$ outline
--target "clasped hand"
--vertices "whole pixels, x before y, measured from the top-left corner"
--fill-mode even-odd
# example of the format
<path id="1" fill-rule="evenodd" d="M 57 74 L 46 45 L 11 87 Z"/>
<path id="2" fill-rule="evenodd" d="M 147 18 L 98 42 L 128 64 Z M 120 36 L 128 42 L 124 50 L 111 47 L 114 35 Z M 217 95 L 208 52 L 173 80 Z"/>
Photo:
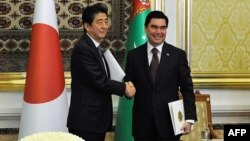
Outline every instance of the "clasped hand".
<path id="1" fill-rule="evenodd" d="M 136 90 L 132 82 L 130 81 L 126 82 L 125 81 L 126 86 L 126 90 L 125 93 L 127 97 L 132 98 L 135 94 Z"/>
<path id="2" fill-rule="evenodd" d="M 182 130 L 184 131 L 183 134 L 189 134 L 191 131 L 191 127 L 192 127 L 191 123 L 189 123 L 185 121 L 182 126 L 181 129 Z"/>

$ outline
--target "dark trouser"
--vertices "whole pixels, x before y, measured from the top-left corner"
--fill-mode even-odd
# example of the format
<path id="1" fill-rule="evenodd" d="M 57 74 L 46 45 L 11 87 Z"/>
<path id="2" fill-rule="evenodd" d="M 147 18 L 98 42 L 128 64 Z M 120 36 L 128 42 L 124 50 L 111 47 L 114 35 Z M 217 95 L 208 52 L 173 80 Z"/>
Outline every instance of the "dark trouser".
<path id="1" fill-rule="evenodd" d="M 99 133 L 86 131 L 80 130 L 68 129 L 69 131 L 69 133 L 71 133 L 80 137 L 86 141 L 104 141 L 105 139 L 105 137 L 106 133 Z"/>
<path id="2" fill-rule="evenodd" d="M 161 136 L 160 135 L 157 130 L 154 119 L 153 117 L 150 124 L 150 129 L 148 133 L 143 137 L 134 137 L 135 141 L 178 141 L 180 140 L 180 136 L 176 136 L 168 138 L 164 138 Z"/>

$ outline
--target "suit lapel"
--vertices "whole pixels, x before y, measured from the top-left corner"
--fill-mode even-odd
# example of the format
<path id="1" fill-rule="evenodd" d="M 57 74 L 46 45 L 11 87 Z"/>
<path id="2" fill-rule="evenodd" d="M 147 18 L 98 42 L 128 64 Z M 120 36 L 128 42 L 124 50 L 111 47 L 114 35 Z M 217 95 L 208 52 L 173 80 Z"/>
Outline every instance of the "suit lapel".
<path id="1" fill-rule="evenodd" d="M 144 67 L 145 72 L 147 76 L 146 76 L 152 85 L 153 83 L 153 82 L 150 72 L 148 58 L 147 47 L 147 43 L 145 43 L 142 47 L 142 50 L 141 54 L 142 52 L 140 59 L 141 57 L 141 61 Z"/>
<path id="2" fill-rule="evenodd" d="M 166 43 L 164 43 L 162 50 L 161 56 L 160 63 L 158 67 L 157 73 L 155 81 L 155 84 L 159 82 L 160 79 L 162 74 L 165 73 L 164 70 L 167 66 L 168 68 L 168 63 L 169 59 L 168 58 L 170 54 L 170 50 L 169 45 L 168 47 Z"/>
<path id="3" fill-rule="evenodd" d="M 104 65 L 102 59 L 102 58 L 99 53 L 97 48 L 94 43 L 88 35 L 84 34 L 83 37 L 88 45 L 89 45 L 89 48 L 95 52 L 96 56 L 99 56 L 97 57 L 99 61 L 99 63 L 103 64 L 102 65 L 104 70 L 105 70 Z"/>
<path id="4" fill-rule="evenodd" d="M 89 43 L 89 47 L 92 48 L 90 49 L 94 51 L 98 59 L 99 64 L 101 64 L 102 69 L 105 73 L 106 75 L 106 70 L 104 65 L 105 65 L 102 59 L 102 55 L 101 57 L 97 48 L 94 43 L 88 35 L 84 34 L 83 37 L 85 40 L 88 45 Z M 105 76 L 110 77 L 110 73 L 108 65 L 106 61 L 107 60 L 104 60 L 106 64 L 107 72 L 108 74 Z"/>
<path id="5" fill-rule="evenodd" d="M 109 68 L 108 63 L 104 55 L 103 54 L 103 58 L 105 63 L 104 66 L 105 64 L 107 71 L 106 69 L 107 73 L 108 78 L 110 78 L 110 72 Z"/>

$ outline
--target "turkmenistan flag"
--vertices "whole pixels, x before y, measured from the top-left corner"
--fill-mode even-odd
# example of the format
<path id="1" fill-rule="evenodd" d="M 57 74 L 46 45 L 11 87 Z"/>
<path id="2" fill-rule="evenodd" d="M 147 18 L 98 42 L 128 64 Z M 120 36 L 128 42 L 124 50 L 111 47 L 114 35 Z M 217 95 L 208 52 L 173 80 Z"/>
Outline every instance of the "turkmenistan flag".
<path id="1" fill-rule="evenodd" d="M 139 0 L 133 0 L 133 11 L 131 15 L 131 19 L 128 34 L 128 38 L 126 46 L 126 53 L 124 61 L 125 59 L 126 61 L 126 56 L 128 51 L 146 42 L 147 41 L 147 37 L 145 32 L 144 31 L 144 25 L 145 19 L 147 15 L 151 10 L 150 9 L 150 1 L 148 0 L 143 0 L 145 1 Z M 115 137 L 115 141 L 132 141 L 134 140 L 132 136 L 132 113 L 133 99 L 128 101 L 125 97 L 121 97 L 119 100 L 118 111 L 116 120 Z"/>

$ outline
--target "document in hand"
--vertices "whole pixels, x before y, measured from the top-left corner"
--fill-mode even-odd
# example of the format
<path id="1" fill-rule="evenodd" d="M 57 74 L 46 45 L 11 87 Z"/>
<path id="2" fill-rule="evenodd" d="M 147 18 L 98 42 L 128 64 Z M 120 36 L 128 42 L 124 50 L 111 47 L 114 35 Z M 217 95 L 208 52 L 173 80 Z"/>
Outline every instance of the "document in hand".
<path id="1" fill-rule="evenodd" d="M 111 68 L 110 71 L 111 80 L 122 81 L 124 76 L 125 76 L 125 73 L 124 72 L 117 61 L 116 60 L 110 51 L 111 50 L 106 50 L 104 54 L 105 57 L 107 61 L 109 68 Z"/>
<path id="2" fill-rule="evenodd" d="M 183 133 L 183 130 L 181 130 L 182 125 L 185 120 L 184 108 L 183 104 L 183 100 L 178 100 L 176 101 L 175 101 L 168 103 L 169 107 L 169 109 L 171 117 L 173 128 L 176 136 L 177 135 Z"/>

